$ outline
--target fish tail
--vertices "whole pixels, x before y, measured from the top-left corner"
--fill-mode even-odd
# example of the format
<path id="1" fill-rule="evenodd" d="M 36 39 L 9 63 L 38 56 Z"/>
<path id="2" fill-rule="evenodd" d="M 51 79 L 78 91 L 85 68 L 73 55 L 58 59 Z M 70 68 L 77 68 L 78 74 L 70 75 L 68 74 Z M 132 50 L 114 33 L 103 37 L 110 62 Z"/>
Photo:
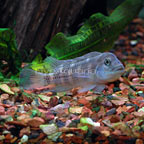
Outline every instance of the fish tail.
<path id="1" fill-rule="evenodd" d="M 30 89 L 28 90 L 38 88 L 46 85 L 46 82 L 44 78 L 44 74 L 43 74 L 39 72 L 37 72 L 28 68 L 25 68 L 21 71 L 20 76 L 20 87 L 24 89 Z"/>

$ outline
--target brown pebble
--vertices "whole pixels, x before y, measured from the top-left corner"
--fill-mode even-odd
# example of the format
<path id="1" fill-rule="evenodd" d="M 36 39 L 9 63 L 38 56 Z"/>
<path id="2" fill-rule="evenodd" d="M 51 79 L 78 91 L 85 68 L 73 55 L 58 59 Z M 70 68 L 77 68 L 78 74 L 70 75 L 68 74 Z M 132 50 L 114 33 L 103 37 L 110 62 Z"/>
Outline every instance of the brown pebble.
<path id="1" fill-rule="evenodd" d="M 138 76 L 137 72 L 133 69 L 132 69 L 128 77 L 129 81 L 130 80 L 134 78 L 137 78 Z"/>
<path id="2" fill-rule="evenodd" d="M 19 93 L 20 91 L 21 90 L 17 87 L 12 87 L 11 90 L 16 93 Z"/>
<path id="3" fill-rule="evenodd" d="M 0 115 L 4 115 L 5 113 L 5 108 L 2 106 L 0 106 Z"/>
<path id="4" fill-rule="evenodd" d="M 8 94 L 5 93 L 1 95 L 0 98 L 1 101 L 5 100 L 9 98 L 9 94 Z"/>
<path id="5" fill-rule="evenodd" d="M 137 139 L 135 144 L 143 144 L 143 140 L 141 139 Z"/>
<path id="6" fill-rule="evenodd" d="M 39 117 L 34 117 L 34 118 L 28 121 L 28 125 L 32 127 L 35 127 L 36 128 L 40 126 L 40 125 L 45 123 L 44 119 L 43 119 Z"/>

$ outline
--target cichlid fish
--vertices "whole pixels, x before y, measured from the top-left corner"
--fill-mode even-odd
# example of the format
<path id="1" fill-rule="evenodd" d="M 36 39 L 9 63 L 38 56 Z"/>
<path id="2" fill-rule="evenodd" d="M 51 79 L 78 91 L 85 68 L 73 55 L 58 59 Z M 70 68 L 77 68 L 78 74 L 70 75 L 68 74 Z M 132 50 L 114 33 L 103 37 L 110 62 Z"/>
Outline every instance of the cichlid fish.
<path id="1" fill-rule="evenodd" d="M 44 73 L 36 71 L 33 70 L 28 67 L 26 67 L 21 71 L 20 76 L 20 86 L 21 88 L 30 90 L 43 87 L 50 85 L 55 85 L 55 86 L 52 90 L 56 92 L 67 91 L 72 89 L 73 88 L 80 87 L 79 92 L 78 90 L 79 93 L 88 91 L 89 90 L 93 89 L 94 91 L 101 92 L 105 87 L 106 83 L 114 81 L 120 77 L 124 71 L 124 67 L 122 63 L 119 61 L 115 55 L 109 52 L 99 53 L 101 52 L 91 52 L 87 54 L 73 59 L 67 60 L 58 60 L 52 57 L 48 57 L 45 61 L 48 66 L 49 64 L 49 73 Z"/>

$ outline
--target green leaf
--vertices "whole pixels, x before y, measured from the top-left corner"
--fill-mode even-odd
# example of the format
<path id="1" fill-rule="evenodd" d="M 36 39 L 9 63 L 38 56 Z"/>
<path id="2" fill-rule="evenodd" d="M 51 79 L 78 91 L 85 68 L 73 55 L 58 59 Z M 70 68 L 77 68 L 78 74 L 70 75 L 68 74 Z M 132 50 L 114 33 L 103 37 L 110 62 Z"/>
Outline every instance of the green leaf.
<path id="1" fill-rule="evenodd" d="M 3 81 L 4 79 L 4 77 L 2 73 L 0 71 L 0 81 Z"/>
<path id="2" fill-rule="evenodd" d="M 37 64 L 41 63 L 43 59 L 42 58 L 41 54 L 38 54 L 32 62 L 32 64 Z"/>
<path id="3" fill-rule="evenodd" d="M 10 87 L 6 84 L 0 84 L 0 89 L 5 92 L 9 94 L 14 94 L 14 92 L 10 90 Z"/>
<path id="4" fill-rule="evenodd" d="M 19 84 L 19 76 L 15 75 L 13 75 L 9 78 L 12 80 L 17 84 Z"/>
<path id="5" fill-rule="evenodd" d="M 0 55 L 0 60 L 5 60 L 7 62 L 10 69 L 13 73 L 17 73 L 20 69 L 21 63 L 21 59 L 18 51 L 17 48 L 16 40 L 15 39 L 16 37 L 12 29 L 8 28 L 0 28 L 0 50 L 1 48 Z M 0 67 L 1 69 L 1 65 Z"/>
<path id="6" fill-rule="evenodd" d="M 88 124 L 94 126 L 100 126 L 100 123 L 98 122 L 94 122 L 91 118 L 87 117 L 83 117 L 80 119 L 80 123 L 84 124 Z"/>
<path id="7" fill-rule="evenodd" d="M 47 53 L 54 57 L 58 59 L 68 59 L 80 56 L 87 53 L 91 51 L 100 51 L 102 52 L 111 49 L 114 43 L 118 36 L 132 19 L 136 16 L 141 9 L 142 7 L 143 0 L 126 0 L 119 6 L 114 10 L 110 16 L 105 16 L 100 13 L 93 14 L 86 22 L 78 31 L 76 35 L 72 36 L 67 36 L 62 33 L 59 33 L 55 35 L 52 39 L 46 46 Z"/>
<path id="8" fill-rule="evenodd" d="M 84 126 L 77 127 L 84 131 L 87 131 L 88 130 L 88 126 L 84 125 L 86 126 Z"/>
<path id="9" fill-rule="evenodd" d="M 100 110 L 100 106 L 98 106 L 92 109 L 92 111 L 94 111 L 98 112 Z"/>

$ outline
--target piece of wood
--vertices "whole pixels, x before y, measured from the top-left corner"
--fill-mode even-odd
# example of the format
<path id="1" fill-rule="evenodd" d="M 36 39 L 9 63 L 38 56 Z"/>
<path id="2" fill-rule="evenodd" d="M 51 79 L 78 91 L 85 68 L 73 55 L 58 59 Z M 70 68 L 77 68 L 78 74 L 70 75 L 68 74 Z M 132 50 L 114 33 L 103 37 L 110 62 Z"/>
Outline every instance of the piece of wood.
<path id="1" fill-rule="evenodd" d="M 71 27 L 72 25 L 75 21 L 77 17 L 81 16 L 81 13 L 84 12 L 80 22 L 84 20 L 83 19 L 88 17 L 92 13 L 94 9 L 103 9 L 102 5 L 103 6 L 106 7 L 106 4 L 101 3 L 101 5 L 98 4 L 100 3 L 95 4 L 95 0 L 0 0 L 0 27 L 9 27 L 14 28 L 15 33 L 18 46 L 18 50 L 20 51 L 22 58 L 22 60 L 27 60 L 31 61 L 38 53 L 42 53 L 45 57 L 46 52 L 44 48 L 44 47 L 49 41 L 56 33 L 61 32 L 68 33 L 69 28 L 70 29 L 74 30 L 77 26 L 76 24 L 75 27 Z M 93 6 L 91 9 L 91 4 L 96 6 Z M 103 2 L 107 0 L 102 0 Z"/>
<path id="2" fill-rule="evenodd" d="M 18 44 L 18 48 L 20 51 L 23 59 L 24 61 L 27 57 L 30 59 L 34 58 L 37 54 L 43 50 L 46 44 L 51 38 L 54 35 L 58 32 L 63 31 L 61 32 L 66 32 L 70 25 L 73 21 L 83 6 L 85 2 L 85 0 L 20 0 L 22 1 L 16 0 L 1 0 L 0 3 L 0 14 L 1 20 L 0 27 L 14 27 L 14 28 L 16 35 L 16 39 Z"/>

